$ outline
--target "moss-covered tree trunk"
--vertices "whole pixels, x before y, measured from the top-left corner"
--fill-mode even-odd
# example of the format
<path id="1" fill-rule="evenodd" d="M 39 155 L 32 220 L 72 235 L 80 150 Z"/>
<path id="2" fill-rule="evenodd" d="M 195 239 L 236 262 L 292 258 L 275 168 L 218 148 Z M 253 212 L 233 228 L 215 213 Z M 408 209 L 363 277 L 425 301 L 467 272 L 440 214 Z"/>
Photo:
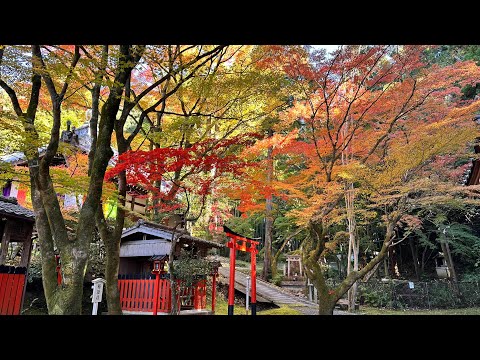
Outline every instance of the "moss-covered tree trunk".
<path id="1" fill-rule="evenodd" d="M 106 293 L 106 298 L 109 315 L 121 315 L 122 312 L 118 287 L 118 280 L 120 256 L 121 235 L 125 221 L 125 212 L 124 208 L 125 204 L 126 188 L 126 175 L 123 171 L 118 178 L 118 187 L 119 195 L 117 201 L 117 215 L 115 221 L 115 225 L 113 229 L 109 229 L 107 225 L 100 205 L 97 215 L 97 225 L 99 229 L 101 237 L 105 245 L 106 252 L 105 255 L 106 262 L 105 267 Z"/>
<path id="2" fill-rule="evenodd" d="M 166 106 L 166 100 L 176 92 L 183 83 L 193 76 L 200 66 L 196 66 L 191 73 L 180 80 L 173 88 L 169 88 L 170 77 L 181 69 L 174 69 L 174 59 L 176 55 L 169 53 L 170 58 L 168 76 L 164 76 L 139 94 L 135 95 L 131 87 L 131 72 L 127 75 L 124 87 L 123 105 L 119 118 L 115 120 L 115 133 L 119 156 L 130 149 L 132 141 L 142 128 L 144 120 L 153 112 L 157 112 L 157 124 L 152 128 L 152 132 L 160 132 L 162 116 Z M 109 314 L 122 314 L 118 288 L 118 277 L 121 236 L 125 221 L 126 213 L 124 209 L 126 194 L 126 172 L 121 172 L 118 177 L 117 215 L 112 229 L 108 227 L 100 208 L 97 214 L 97 225 L 106 247 L 106 295 Z M 140 103 L 141 99 L 162 84 L 161 97 L 152 105 L 144 109 Z M 136 128 L 126 136 L 124 128 L 128 118 L 136 106 L 141 112 Z M 127 63 L 135 65 L 145 50 L 144 47 L 139 46 Z M 207 57 L 212 58 L 221 51 L 223 45 L 213 50 L 198 56 L 197 60 Z M 178 190 L 178 186 L 173 186 L 171 192 L 172 197 Z M 180 170 L 175 173 L 175 181 L 180 175 Z M 156 186 L 161 187 L 161 181 L 157 181 Z M 154 219 L 159 217 L 154 209 Z M 154 206 L 159 205 L 155 199 Z M 156 110 L 159 105 L 161 110 Z M 155 147 L 160 146 L 156 142 Z M 204 64 L 207 60 L 202 60 Z M 151 144 L 153 149 L 153 140 Z"/>
<path id="3" fill-rule="evenodd" d="M 10 97 L 14 110 L 25 129 L 25 152 L 28 162 L 32 190 L 31 195 L 42 254 L 42 269 L 44 288 L 49 314 L 80 314 L 83 291 L 83 283 L 87 263 L 89 247 L 95 228 L 95 218 L 102 192 L 104 174 L 109 160 L 113 154 L 110 144 L 116 115 L 120 105 L 121 97 L 126 81 L 141 55 L 133 53 L 130 45 L 120 45 L 121 60 L 116 70 L 115 81 L 110 89 L 110 94 L 102 110 L 99 132 L 93 162 L 90 169 L 90 180 L 86 199 L 81 209 L 75 236 L 68 233 L 50 173 L 50 166 L 58 150 L 60 140 L 61 106 L 80 56 L 79 46 L 75 46 L 75 50 L 63 85 L 59 91 L 49 68 L 43 61 L 40 45 L 32 45 L 32 89 L 27 111 L 23 112 L 14 89 L 0 79 L 0 85 Z M 41 144 L 35 125 L 35 116 L 43 78 L 50 96 L 53 122 L 48 143 L 44 156 L 40 159 L 38 149 Z M 62 282 L 57 284 L 54 251 L 56 247 L 60 255 Z M 3 56 L 3 48 L 0 48 L 0 64 Z"/>
<path id="4" fill-rule="evenodd" d="M 116 114 L 119 108 L 124 85 L 135 63 L 126 65 L 121 64 L 117 70 L 114 84 L 110 90 L 109 96 L 102 109 L 98 135 L 93 163 L 90 169 L 90 180 L 86 198 L 80 212 L 76 233 L 74 239 L 69 239 L 57 199 L 49 173 L 48 162 L 44 162 L 49 150 L 40 164 L 40 192 L 52 232 L 55 236 L 55 242 L 60 254 L 61 263 L 62 281 L 56 292 L 56 300 L 51 313 L 56 314 L 80 314 L 83 294 L 83 284 L 86 268 L 89 248 L 95 229 L 95 220 L 96 212 L 100 204 L 104 176 L 108 162 L 113 154 L 111 147 L 111 136 L 113 131 Z M 58 149 L 60 116 L 60 105 L 54 102 L 54 127 L 52 131 L 51 141 L 49 145 L 55 142 Z M 130 45 L 121 45 L 120 52 L 126 62 L 132 59 Z M 54 86 L 50 85 L 49 90 L 52 96 Z M 43 74 L 48 87 L 50 80 Z M 52 147 L 52 154 L 56 153 L 56 148 Z"/>
<path id="5" fill-rule="evenodd" d="M 106 279 L 106 299 L 108 307 L 108 315 L 121 315 L 122 313 L 118 285 L 119 262 L 120 250 L 120 241 L 116 241 L 116 236 L 109 236 L 107 241 L 104 241 L 106 250 L 105 281 Z"/>
<path id="6" fill-rule="evenodd" d="M 332 315 L 335 305 L 339 299 L 343 297 L 357 280 L 361 279 L 375 267 L 386 255 L 395 235 L 394 229 L 401 216 L 401 211 L 395 211 L 387 216 L 386 225 L 386 233 L 382 247 L 377 256 L 360 270 L 351 272 L 336 288 L 330 289 L 326 283 L 324 274 L 319 262 L 325 249 L 325 244 L 327 237 L 327 227 L 322 223 L 322 217 L 312 218 L 309 223 L 309 235 L 304 241 L 302 245 L 302 258 L 306 275 L 311 281 L 318 292 L 319 302 L 319 315 Z"/>
<path id="7" fill-rule="evenodd" d="M 57 286 L 57 280 L 55 255 L 52 236 L 45 210 L 41 201 L 40 193 L 36 188 L 34 179 L 31 176 L 31 196 L 35 217 L 35 221 L 41 257 L 42 269 L 42 281 L 47 307 L 48 313 L 53 312 L 54 302 L 54 296 Z"/>

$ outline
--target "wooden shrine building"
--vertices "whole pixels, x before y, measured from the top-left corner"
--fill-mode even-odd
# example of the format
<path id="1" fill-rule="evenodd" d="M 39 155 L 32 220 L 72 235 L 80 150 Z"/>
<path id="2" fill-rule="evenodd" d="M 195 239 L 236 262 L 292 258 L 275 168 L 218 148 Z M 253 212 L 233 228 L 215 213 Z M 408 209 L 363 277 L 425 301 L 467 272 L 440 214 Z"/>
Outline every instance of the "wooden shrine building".
<path id="1" fill-rule="evenodd" d="M 136 314 L 140 313 L 147 314 L 170 313 L 172 306 L 172 296 L 170 276 L 165 269 L 165 263 L 168 262 L 173 238 L 177 239 L 173 255 L 175 259 L 179 258 L 182 249 L 191 250 L 197 257 L 202 258 L 206 257 L 209 249 L 226 247 L 225 245 L 191 236 L 185 229 L 175 229 L 171 227 L 150 222 L 140 219 L 135 225 L 124 230 L 122 234 L 120 249 L 119 282 L 120 302 L 124 313 Z M 206 299 L 207 277 L 199 277 L 192 285 L 184 285 L 178 281 L 177 306 L 181 313 L 190 312 L 197 313 L 206 312 L 207 303 Z M 212 313 L 215 309 L 216 280 L 218 263 L 213 265 L 212 280 Z"/>
<path id="2" fill-rule="evenodd" d="M 193 250 L 193 253 L 201 257 L 206 257 L 209 249 L 214 248 L 223 248 L 225 245 L 191 236 L 185 229 L 174 229 L 171 227 L 143 220 L 139 220 L 135 225 L 124 230 L 121 237 L 119 274 L 146 273 L 150 273 L 153 268 L 153 261 L 160 259 L 163 263 L 168 260 L 171 248 L 172 234 L 174 233 L 177 240 L 176 247 L 174 253 L 175 259 L 179 256 L 182 248 L 188 250 Z"/>
<path id="3" fill-rule="evenodd" d="M 19 205 L 17 199 L 8 197 L 0 196 L 0 230 L 1 242 L 0 265 L 5 265 L 9 248 L 9 244 L 14 242 L 18 243 L 22 243 L 21 256 L 19 264 L 20 267 L 27 267 L 30 257 L 32 245 L 32 241 L 31 237 L 35 220 L 33 212 Z"/>
<path id="4" fill-rule="evenodd" d="M 27 271 L 30 260 L 32 245 L 32 234 L 34 223 L 34 213 L 31 211 L 19 205 L 16 198 L 0 196 L 0 236 L 1 240 L 0 257 L 0 315 L 19 315 L 22 309 L 25 292 Z M 21 246 L 10 246 L 14 243 Z M 20 253 L 20 260 L 16 259 Z"/>

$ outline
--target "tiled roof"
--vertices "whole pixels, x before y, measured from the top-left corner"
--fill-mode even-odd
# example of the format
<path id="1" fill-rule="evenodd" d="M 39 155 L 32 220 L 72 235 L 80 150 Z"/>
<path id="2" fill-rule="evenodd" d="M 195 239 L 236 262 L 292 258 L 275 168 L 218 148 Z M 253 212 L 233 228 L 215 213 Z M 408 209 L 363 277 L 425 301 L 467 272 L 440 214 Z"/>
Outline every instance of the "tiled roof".
<path id="1" fill-rule="evenodd" d="M 77 142 L 73 143 L 70 141 L 65 141 L 65 137 L 64 134 L 68 131 L 64 130 L 61 136 L 61 141 L 68 143 L 85 153 L 89 153 L 91 145 L 92 140 L 89 131 L 89 123 L 85 123 L 74 130 L 77 135 L 78 135 Z M 17 151 L 9 154 L 0 155 L 0 161 L 3 162 L 9 163 L 13 165 L 20 165 L 18 164 L 26 165 L 26 158 L 25 154 L 21 151 Z M 118 154 L 118 149 L 111 147 L 114 155 L 109 161 L 109 165 L 114 166 L 115 164 L 115 158 Z M 39 157 L 42 158 L 46 151 L 48 145 L 45 145 L 39 148 L 38 147 Z"/>
<path id="2" fill-rule="evenodd" d="M 141 219 L 137 221 L 135 225 L 129 228 L 123 230 L 122 239 L 126 236 L 132 235 L 134 233 L 146 233 L 164 238 L 167 240 L 171 241 L 171 235 L 174 231 L 174 229 L 170 227 L 163 225 L 146 221 Z M 226 245 L 215 242 L 191 236 L 186 230 L 182 229 L 175 229 L 175 233 L 180 243 L 181 242 L 188 242 L 199 243 L 207 245 L 211 247 L 222 248 Z M 166 233 L 169 236 L 165 237 Z M 152 229 L 149 232 L 148 229 Z"/>
<path id="3" fill-rule="evenodd" d="M 26 161 L 26 157 L 24 153 L 20 151 L 18 151 L 12 153 L 0 156 L 0 161 L 8 163 L 15 165 L 21 163 L 25 163 Z M 44 154 L 46 150 L 47 146 L 45 144 L 45 146 L 38 148 L 39 155 L 41 158 Z"/>
<path id="4" fill-rule="evenodd" d="M 34 220 L 34 215 L 33 211 L 29 210 L 18 204 L 17 200 L 16 198 L 0 196 L 0 215 L 9 215 L 18 217 L 30 220 Z"/>

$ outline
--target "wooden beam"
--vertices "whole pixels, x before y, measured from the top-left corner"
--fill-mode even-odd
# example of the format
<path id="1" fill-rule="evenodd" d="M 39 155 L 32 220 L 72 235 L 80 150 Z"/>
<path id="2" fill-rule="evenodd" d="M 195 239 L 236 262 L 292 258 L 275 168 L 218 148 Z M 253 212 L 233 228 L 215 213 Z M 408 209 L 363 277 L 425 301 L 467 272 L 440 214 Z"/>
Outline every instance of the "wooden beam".
<path id="1" fill-rule="evenodd" d="M 23 311 L 24 301 L 25 300 L 26 288 L 28 280 L 28 274 L 30 263 L 31 256 L 33 245 L 32 235 L 33 231 L 33 224 L 28 232 L 28 236 L 25 240 L 23 247 L 24 246 L 20 263 L 20 266 L 24 266 L 26 267 L 25 279 L 21 303 L 20 312 Z M 26 264 L 24 265 L 24 255 L 26 258 Z M 28 255 L 29 256 L 25 255 L 27 251 L 26 251 L 28 248 Z"/>
<path id="2" fill-rule="evenodd" d="M 5 225 L 2 238 L 1 245 L 0 261 L 0 265 L 4 265 L 8 251 L 8 246 L 10 241 L 11 229 L 10 222 L 7 218 Z"/>
<path id="3" fill-rule="evenodd" d="M 24 238 L 22 254 L 19 266 L 22 267 L 28 267 L 30 261 L 32 246 L 32 237 L 33 225 L 30 230 L 27 233 L 27 235 L 25 239 Z"/>

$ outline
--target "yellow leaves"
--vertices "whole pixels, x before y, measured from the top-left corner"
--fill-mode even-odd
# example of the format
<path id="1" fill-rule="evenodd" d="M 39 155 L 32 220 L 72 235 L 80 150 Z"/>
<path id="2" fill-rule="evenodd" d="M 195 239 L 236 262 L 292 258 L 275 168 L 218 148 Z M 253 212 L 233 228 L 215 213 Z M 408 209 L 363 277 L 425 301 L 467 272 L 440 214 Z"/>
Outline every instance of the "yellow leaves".
<path id="1" fill-rule="evenodd" d="M 467 123 L 472 120 L 472 115 L 480 110 L 480 100 L 477 100 L 466 106 L 453 108 L 450 111 L 445 118 L 445 120 L 448 120 L 453 122 L 457 122 L 466 121 Z"/>
<path id="2" fill-rule="evenodd" d="M 50 171 L 51 173 L 52 179 L 55 185 L 55 189 L 58 194 L 83 194 L 87 193 L 89 178 L 87 175 L 88 167 L 88 157 L 86 154 L 78 153 L 73 153 L 66 158 L 66 167 L 63 166 L 51 167 Z"/>
<path id="3" fill-rule="evenodd" d="M 354 182 L 358 179 L 360 174 L 364 171 L 365 167 L 364 165 L 357 161 L 350 161 L 349 163 L 340 165 L 340 164 L 334 167 L 332 173 L 332 178 L 336 180 L 342 180 L 350 182 Z"/>
<path id="4" fill-rule="evenodd" d="M 478 135 L 478 130 L 475 123 L 471 119 L 471 112 L 479 107 L 479 104 L 472 104 L 468 110 L 460 109 L 450 112 L 450 116 L 431 123 L 418 123 L 411 131 L 410 136 L 400 136 L 391 138 L 387 155 L 382 162 L 375 164 L 371 162 L 370 168 L 363 175 L 374 188 L 379 189 L 411 181 L 436 155 L 453 154 L 464 148 L 466 144 L 474 140 Z M 457 119 L 452 114 L 459 114 Z"/>

